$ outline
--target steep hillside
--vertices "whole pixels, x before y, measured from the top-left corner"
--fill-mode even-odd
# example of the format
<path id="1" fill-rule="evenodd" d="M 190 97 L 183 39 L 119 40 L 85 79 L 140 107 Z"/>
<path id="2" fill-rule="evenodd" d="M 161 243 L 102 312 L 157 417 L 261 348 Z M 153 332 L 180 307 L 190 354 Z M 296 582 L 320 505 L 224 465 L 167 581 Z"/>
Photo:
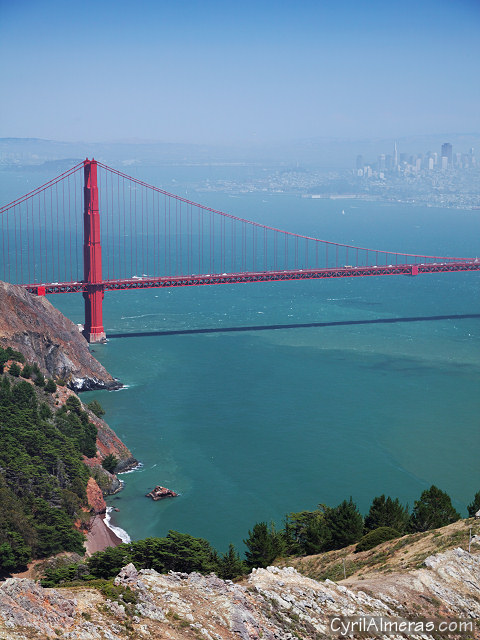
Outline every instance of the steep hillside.
<path id="1" fill-rule="evenodd" d="M 328 625 L 343 616 L 383 616 L 390 620 L 401 619 L 416 623 L 424 616 L 444 621 L 458 617 L 470 622 L 472 631 L 465 637 L 476 637 L 476 622 L 480 617 L 480 556 L 456 547 L 426 558 L 421 568 L 402 574 L 392 573 L 373 589 L 366 590 L 357 585 L 338 584 L 329 580 L 322 582 L 304 576 L 291 567 L 254 570 L 245 582 L 236 584 L 210 575 L 172 573 L 161 575 L 152 570 L 137 571 L 133 565 L 126 566 L 112 584 L 104 584 L 100 590 L 85 587 L 54 589 L 45 589 L 29 580 L 8 580 L 0 586 L 0 637 L 5 640 L 61 638 L 91 640 L 106 639 L 111 640 L 148 638 L 178 640 L 292 640 L 297 637 L 307 640 L 342 636 Z M 397 638 L 443 638 L 446 634 L 410 632 L 391 636 Z M 370 638 L 372 634 L 348 636 Z"/>
<path id="2" fill-rule="evenodd" d="M 45 375 L 64 379 L 69 387 L 77 391 L 95 389 L 116 389 L 122 387 L 89 352 L 88 344 L 81 334 L 77 326 L 52 306 L 46 298 L 31 295 L 21 287 L 0 281 L 0 346 L 5 347 L 10 346 L 24 354 L 28 361 L 37 362 Z"/>
<path id="3" fill-rule="evenodd" d="M 473 539 L 471 550 L 480 550 L 478 543 L 480 539 L 480 520 L 462 519 L 442 528 L 410 534 L 382 543 L 368 551 L 356 552 L 356 543 L 341 549 L 313 555 L 277 561 L 278 566 L 292 566 L 302 574 L 317 580 L 341 580 L 346 576 L 345 584 L 364 584 L 368 580 L 392 573 L 410 572 L 421 567 L 428 556 L 458 546 L 468 549 L 471 533 Z"/>

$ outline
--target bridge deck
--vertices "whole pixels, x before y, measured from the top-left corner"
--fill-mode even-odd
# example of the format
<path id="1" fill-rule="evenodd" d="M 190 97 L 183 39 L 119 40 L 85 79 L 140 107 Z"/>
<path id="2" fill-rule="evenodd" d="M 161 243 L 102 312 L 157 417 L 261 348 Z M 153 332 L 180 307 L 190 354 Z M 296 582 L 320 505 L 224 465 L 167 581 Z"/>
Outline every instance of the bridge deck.
<path id="1" fill-rule="evenodd" d="M 175 276 L 171 277 L 152 277 L 148 276 L 119 280 L 104 280 L 94 285 L 82 282 L 47 283 L 23 285 L 29 292 L 40 295 L 89 291 L 92 287 L 101 288 L 106 291 L 193 286 L 242 283 L 299 280 L 395 275 L 406 275 L 411 276 L 429 273 L 438 273 L 480 271 L 480 261 L 476 259 L 470 262 L 435 263 L 417 264 L 403 264 L 380 266 L 370 266 L 356 267 L 347 265 L 339 268 L 303 269 L 288 271 L 250 272 Z"/>

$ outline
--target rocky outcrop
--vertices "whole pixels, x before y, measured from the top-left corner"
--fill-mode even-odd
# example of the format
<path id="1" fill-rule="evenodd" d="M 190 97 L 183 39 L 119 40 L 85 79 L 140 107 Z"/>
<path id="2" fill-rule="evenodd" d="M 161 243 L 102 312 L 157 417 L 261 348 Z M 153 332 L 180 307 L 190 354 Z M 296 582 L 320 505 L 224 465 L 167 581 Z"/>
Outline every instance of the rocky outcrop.
<path id="1" fill-rule="evenodd" d="M 131 470 L 137 467 L 139 463 L 133 456 L 131 452 L 110 427 L 106 422 L 96 416 L 93 412 L 89 411 L 89 419 L 97 428 L 97 438 L 96 442 L 97 450 L 97 456 L 93 458 L 88 458 L 84 457 L 84 462 L 90 469 L 94 470 L 97 482 L 100 486 L 103 495 L 112 495 L 122 490 L 123 484 L 116 474 Z M 118 461 L 115 473 L 111 473 L 102 467 L 102 462 L 109 454 L 113 454 Z M 88 406 L 83 408 L 88 410 Z"/>
<path id="2" fill-rule="evenodd" d="M 92 640 L 120 640 L 128 627 L 131 637 L 178 640 L 200 638 L 208 640 L 291 640 L 298 637 L 312 639 L 340 637 L 330 627 L 330 621 L 345 616 L 382 616 L 388 619 L 421 620 L 423 616 L 439 619 L 460 618 L 474 623 L 480 616 L 480 557 L 458 548 L 428 558 L 421 569 L 405 574 L 382 576 L 375 587 L 346 586 L 328 580 L 321 582 L 302 576 L 293 567 L 257 569 L 240 585 L 213 575 L 174 573 L 162 576 L 153 570 L 138 570 L 131 564 L 123 568 L 114 582 L 117 587 L 128 589 L 129 597 L 112 602 L 91 589 L 42 589 L 29 580 L 7 580 L 0 588 L 0 637 L 9 640 L 20 638 L 56 638 L 61 628 L 62 638 Z M 407 633 L 388 637 L 397 638 L 404 637 L 430 639 L 441 635 Z M 373 637 L 367 633 L 364 638 Z"/>
<path id="3" fill-rule="evenodd" d="M 32 295 L 20 286 L 0 282 L 0 346 L 5 347 L 9 346 L 23 353 L 28 361 L 37 362 L 44 375 L 63 378 L 71 389 L 78 391 L 97 389 L 116 389 L 122 387 L 90 353 L 87 343 L 77 326 L 52 306 L 46 298 Z"/>
<path id="4" fill-rule="evenodd" d="M 112 453 L 118 460 L 116 472 L 120 473 L 134 468 L 138 463 L 130 451 L 109 426 L 106 422 L 96 416 L 93 412 L 89 411 L 89 419 L 97 428 L 97 449 L 102 459 Z"/>
<path id="5" fill-rule="evenodd" d="M 0 587 L 0 635 L 2 639 L 40 638 L 58 637 L 54 630 L 58 629 L 71 628 L 75 625 L 77 613 L 77 603 L 74 598 L 66 597 L 58 590 L 45 590 L 32 580 L 11 578 L 6 580 Z"/>
<path id="6" fill-rule="evenodd" d="M 102 514 L 106 512 L 106 504 L 101 490 L 96 481 L 91 477 L 88 480 L 86 489 L 87 499 L 88 504 L 94 514 Z"/>

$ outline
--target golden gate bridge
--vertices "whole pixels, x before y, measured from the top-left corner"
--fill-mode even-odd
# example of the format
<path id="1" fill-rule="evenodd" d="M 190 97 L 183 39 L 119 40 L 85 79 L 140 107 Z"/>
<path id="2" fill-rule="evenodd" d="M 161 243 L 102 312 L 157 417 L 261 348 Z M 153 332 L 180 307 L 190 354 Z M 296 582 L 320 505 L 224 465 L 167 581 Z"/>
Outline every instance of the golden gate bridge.
<path id="1" fill-rule="evenodd" d="M 48 182 L 0 208 L 1 241 L 0 279 L 22 285 L 30 292 L 39 295 L 82 292 L 85 302 L 84 335 L 89 342 L 105 341 L 102 307 L 105 291 L 293 280 L 440 273 L 480 270 L 479 258 L 451 257 L 412 254 L 360 247 L 323 240 L 278 229 L 222 212 L 160 189 L 94 160 L 87 159 Z"/>

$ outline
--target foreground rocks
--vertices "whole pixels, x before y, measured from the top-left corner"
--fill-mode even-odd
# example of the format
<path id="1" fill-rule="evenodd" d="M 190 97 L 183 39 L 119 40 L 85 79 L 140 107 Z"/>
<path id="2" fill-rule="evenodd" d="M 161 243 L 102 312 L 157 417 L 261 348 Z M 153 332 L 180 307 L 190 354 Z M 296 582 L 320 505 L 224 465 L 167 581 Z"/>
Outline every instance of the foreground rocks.
<path id="1" fill-rule="evenodd" d="M 90 353 L 88 345 L 77 326 L 52 306 L 46 298 L 32 295 L 19 286 L 0 281 L 0 346 L 5 347 L 9 346 L 23 353 L 28 361 L 37 362 L 43 373 L 49 377 L 63 378 L 71 389 L 78 391 L 97 389 L 117 389 L 121 386 Z"/>
<path id="2" fill-rule="evenodd" d="M 213 575 L 173 573 L 161 575 L 152 570 L 137 571 L 133 565 L 126 565 L 114 581 L 129 596 L 112 601 L 93 589 L 43 589 L 30 580 L 8 580 L 0 586 L 0 639 L 11 640 L 58 637 L 79 640 L 142 638 L 181 640 L 191 638 L 211 640 L 291 640 L 298 638 L 313 640 L 332 636 L 328 626 L 329 616 L 369 615 L 410 618 L 431 617 L 480 619 L 480 557 L 458 548 L 427 558 L 423 568 L 407 574 L 388 575 L 380 578 L 374 589 L 369 585 L 368 592 L 356 586 L 349 587 L 329 581 L 319 582 L 301 575 L 293 567 L 256 569 L 241 585 L 222 580 Z"/>

